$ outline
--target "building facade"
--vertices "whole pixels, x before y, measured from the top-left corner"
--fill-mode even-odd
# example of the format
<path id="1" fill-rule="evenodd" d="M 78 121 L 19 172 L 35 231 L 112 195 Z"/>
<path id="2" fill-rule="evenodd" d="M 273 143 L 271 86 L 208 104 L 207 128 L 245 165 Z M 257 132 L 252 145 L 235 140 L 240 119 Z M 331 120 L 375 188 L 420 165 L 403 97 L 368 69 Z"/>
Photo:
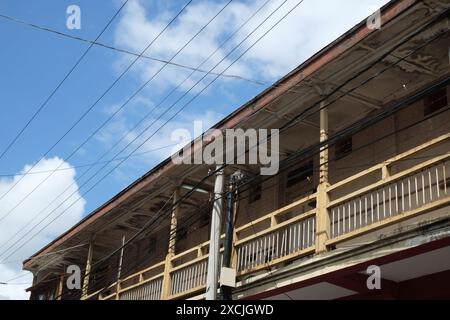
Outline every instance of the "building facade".
<path id="1" fill-rule="evenodd" d="M 220 255 L 225 251 L 226 212 L 233 213 L 231 267 L 235 272 L 235 285 L 231 290 L 233 299 L 361 299 L 450 298 L 450 290 L 444 286 L 450 279 L 450 131 L 449 2 L 442 0 L 397 0 L 389 3 L 381 9 L 381 28 L 373 28 L 366 20 L 360 23 L 215 126 L 219 130 L 234 128 L 279 129 L 279 172 L 274 175 L 261 177 L 258 165 L 231 164 L 216 172 L 216 166 L 204 164 L 174 164 L 170 157 L 24 262 L 24 268 L 35 274 L 30 299 L 117 299 L 122 300 L 205 299 L 210 245 L 211 216 L 217 203 L 214 187 L 223 179 Z M 244 172 L 247 180 L 240 186 L 231 206 L 225 201 L 231 178 L 235 172 Z M 81 266 L 82 284 L 80 289 L 67 289 L 67 267 L 71 265 Z M 192 146 L 205 148 L 209 137 L 195 139 Z M 368 279 L 378 272 L 380 285 L 368 286 Z"/>

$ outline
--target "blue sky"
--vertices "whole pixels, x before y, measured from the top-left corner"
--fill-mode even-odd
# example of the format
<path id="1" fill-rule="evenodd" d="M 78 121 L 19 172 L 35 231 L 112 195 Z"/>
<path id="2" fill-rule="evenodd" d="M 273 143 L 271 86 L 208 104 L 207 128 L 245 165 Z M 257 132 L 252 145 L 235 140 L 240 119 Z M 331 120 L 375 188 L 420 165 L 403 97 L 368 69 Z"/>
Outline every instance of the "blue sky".
<path id="1" fill-rule="evenodd" d="M 15 174 L 26 171 L 29 166 L 39 162 L 34 171 L 54 169 L 143 83 L 151 77 L 163 64 L 142 58 L 52 152 L 42 160 L 42 156 L 94 102 L 131 61 L 132 56 L 95 46 L 30 126 L 0 161 L 0 175 Z M 0 51 L 0 152 L 4 149 L 86 49 L 87 44 L 9 21 L 0 18 L 0 40 L 3 45 Z M 313 0 L 305 0 L 294 12 L 227 72 L 268 83 L 272 83 L 384 4 L 387 0 Z M 188 70 L 169 65 L 100 132 L 63 165 L 67 170 L 58 172 L 34 194 L 0 223 L 0 243 L 5 241 L 33 217 L 33 213 L 46 207 L 64 188 L 76 182 L 71 190 L 79 197 L 91 184 L 81 187 L 86 178 L 78 179 L 87 168 L 77 166 L 94 162 L 111 147 L 116 147 L 105 159 L 109 159 L 128 142 L 137 136 L 137 141 L 119 157 L 125 156 L 156 129 L 158 125 L 143 135 L 130 129 L 175 86 L 187 76 Z M 3 0 L 0 4 L 0 13 L 93 41 L 122 2 L 116 0 L 106 1 L 43 0 L 39 1 Z M 170 138 L 171 131 L 180 127 L 192 129 L 193 120 L 203 120 L 206 129 L 263 90 L 266 86 L 229 78 L 220 78 L 181 113 L 136 152 L 141 152 L 173 144 Z M 90 192 L 82 196 L 81 201 L 45 232 L 10 258 L 20 260 L 32 253 L 149 170 L 171 152 L 170 147 L 129 159 Z M 183 1 L 141 1 L 131 0 L 98 42 L 139 53 L 186 2 Z M 193 43 L 180 53 L 175 62 L 197 67 L 232 32 L 264 2 L 255 0 L 242 1 L 234 0 L 223 12 Z M 217 12 L 225 5 L 224 1 L 195 0 L 180 17 L 145 54 L 156 58 L 168 59 Z M 28 176 L 0 201 L 0 212 L 8 212 L 35 186 L 46 177 L 48 173 Z M 282 1 L 272 0 L 235 38 L 206 64 L 205 68 L 209 69 L 230 50 Z M 81 30 L 66 29 L 66 8 L 74 3 L 81 8 Z M 191 87 L 201 75 L 196 75 L 146 121 L 147 125 L 169 107 L 173 101 Z M 20 263 L 0 264 L 0 282 L 19 275 Z M 220 72 L 265 30 L 264 26 L 216 70 Z M 1 176 L 0 181 L 0 195 L 8 191 L 18 178 Z M 23 297 L 20 285 L 6 291 L 0 286 L 0 297 Z M 290 0 L 266 25 L 271 25 L 298 1 Z M 208 76 L 183 102 L 190 98 L 213 78 Z M 127 139 L 118 144 L 119 138 L 128 133 Z M 106 172 L 116 164 L 112 163 L 102 172 Z"/>

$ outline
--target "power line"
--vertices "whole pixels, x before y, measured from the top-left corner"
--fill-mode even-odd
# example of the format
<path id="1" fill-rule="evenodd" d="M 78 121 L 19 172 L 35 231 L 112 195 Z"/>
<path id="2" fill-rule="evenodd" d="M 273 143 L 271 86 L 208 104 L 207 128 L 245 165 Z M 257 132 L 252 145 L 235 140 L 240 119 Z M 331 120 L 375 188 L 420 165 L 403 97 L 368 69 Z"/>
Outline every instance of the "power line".
<path id="1" fill-rule="evenodd" d="M 215 15 L 183 46 L 172 58 L 173 59 L 190 43 L 225 9 L 233 0 L 230 0 L 219 12 Z M 135 96 L 153 79 L 155 75 L 159 73 L 158 71 L 156 74 L 140 87 L 140 89 L 133 94 L 121 107 L 122 109 L 126 103 L 127 103 Z M 58 208 L 67 200 L 75 194 L 73 193 L 68 197 L 58 206 L 53 210 L 43 219 L 36 225 L 29 231 L 31 231 L 48 217 Z M 138 137 L 137 135 L 133 141 L 132 141 L 120 151 L 117 155 L 119 154 L 135 141 Z M 88 181 L 89 181 L 99 173 L 102 169 L 106 167 L 106 163 L 102 168 L 97 171 L 97 173 L 92 176 Z M 128 159 L 130 155 L 126 156 L 119 164 L 123 162 Z M 36 188 L 34 188 L 25 198 L 32 194 Z M 22 231 L 28 224 L 21 228 L 18 232 Z M 8 251 L 11 246 L 3 252 L 4 253 Z M 107 175 L 102 178 L 103 179 L 111 172 L 111 170 Z M 18 206 L 16 205 L 13 209 L 14 209 Z M 35 218 L 41 214 L 39 213 Z M 16 241 L 13 245 L 14 245 L 18 242 Z M 17 232 L 13 237 L 18 234 Z M 42 184 L 42 181 L 38 186 Z M 8 214 L 12 211 L 10 211 L 6 214 Z M 45 209 L 49 207 L 48 205 Z M 31 219 L 33 220 L 29 222 L 31 222 L 35 219 Z M 94 186 L 98 184 L 96 183 Z M 79 197 L 77 201 L 80 199 Z M 7 241 L 11 240 L 11 238 Z M 137 149 L 133 150 L 136 151 Z M 89 189 L 90 190 L 93 188 Z"/>
<path id="2" fill-rule="evenodd" d="M 35 175 L 60 171 L 65 171 L 79 168 L 90 167 L 101 164 L 109 163 L 123 159 L 121 158 L 113 158 L 115 159 L 110 159 L 102 161 L 95 161 L 90 163 L 75 165 L 65 168 L 54 169 L 48 170 L 42 170 L 30 172 L 28 174 L 22 173 L 18 173 L 0 174 L 0 177 L 14 177 L 26 175 Z M 154 152 L 178 145 L 178 143 L 174 143 L 166 145 L 160 147 L 151 149 L 138 153 L 133 154 L 132 157 L 136 157 L 149 154 Z"/>
<path id="3" fill-rule="evenodd" d="M 136 57 L 127 67 L 112 83 L 101 95 L 75 122 L 52 146 L 42 157 L 43 158 L 49 154 L 65 137 L 69 133 L 84 119 L 103 98 L 119 81 L 131 68 L 138 60 L 140 57 Z M 121 111 L 124 105 L 109 116 L 105 122 L 92 133 L 88 136 L 86 140 L 73 151 L 68 157 L 63 160 L 57 168 L 59 168 L 63 165 L 65 161 L 69 159 L 97 133 L 117 114 Z M 190 0 L 177 14 L 158 34 L 146 47 L 140 54 L 143 54 L 150 48 L 178 17 L 190 4 L 194 0 Z M 21 176 L 0 198 L 1 201 L 23 178 L 25 176 Z M 0 222 L 10 214 L 17 206 L 16 206 L 0 218 Z M 45 182 L 53 174 L 50 174 L 37 186 L 32 191 L 32 192 Z M 39 162 L 37 162 L 28 169 L 26 173 L 30 172 Z M 24 197 L 19 204 L 23 202 L 31 193 Z M 162 67 L 154 76 L 160 73 L 164 67 Z"/>
<path id="4" fill-rule="evenodd" d="M 73 124 L 51 147 L 42 157 L 43 158 L 51 152 L 65 137 L 69 133 L 84 119 L 103 98 L 119 81 L 131 68 L 139 59 L 141 57 L 136 57 L 127 67 L 112 83 L 101 95 Z M 169 27 L 178 17 L 193 0 L 190 0 L 178 13 L 158 34 L 147 46 L 140 54 L 144 54 L 154 43 Z M 119 108 L 99 127 L 85 140 L 83 144 L 78 147 L 68 158 L 72 156 L 104 126 L 111 119 L 122 109 Z M 22 176 L 18 181 L 14 183 L 12 187 L 0 197 L 0 200 L 4 198 L 23 178 Z M 30 167 L 27 173 L 31 171 L 37 164 L 37 163 Z M 1 221 L 10 213 L 0 218 L 0 222 Z M 61 167 L 63 165 L 64 161 L 62 161 L 60 165 Z"/>
<path id="5" fill-rule="evenodd" d="M 10 16 L 4 14 L 0 14 L 0 18 L 31 27 L 40 30 L 52 33 L 60 36 L 79 41 L 111 50 L 133 56 L 137 56 L 140 54 L 135 52 L 121 48 L 116 47 L 111 45 L 102 43 L 95 40 L 90 40 L 80 37 L 69 34 L 46 27 L 38 25 L 34 23 L 28 22 L 21 19 Z M 209 72 L 206 70 L 193 67 L 188 65 L 175 62 L 146 55 L 142 55 L 142 58 L 170 65 L 188 70 L 195 71 L 201 73 L 207 73 L 211 75 L 217 75 L 218 73 L 213 72 Z M 221 77 L 246 81 L 254 84 L 261 85 L 269 86 L 271 84 L 266 82 L 259 80 L 252 79 L 238 75 L 225 73 L 219 76 Z"/>
<path id="6" fill-rule="evenodd" d="M 242 53 L 226 68 L 221 72 L 224 73 L 237 61 L 264 37 L 283 20 L 295 9 L 304 1 L 302 0 L 295 5 L 285 14 L 273 25 L 266 31 L 250 46 Z M 164 126 L 170 121 L 186 107 L 218 78 L 217 75 L 212 81 L 201 90 L 191 99 L 185 104 L 170 118 L 161 126 L 156 130 L 160 130 Z M 25 242 L 9 255 L 4 259 L 6 259 L 13 254 L 24 245 L 30 241 L 35 236 L 44 229 L 57 218 L 68 210 L 65 210 L 42 228 L 29 239 Z M 97 185 L 102 181 L 122 163 L 126 160 L 123 160 L 108 172 L 90 188 L 83 194 L 85 194 L 90 191 Z M 228 54 L 219 61 L 216 66 L 220 64 L 224 60 L 241 44 L 252 34 L 256 31 L 256 27 L 249 35 Z M 286 1 L 286 0 L 276 8 L 257 28 L 258 28 L 274 14 Z M 151 138 L 154 134 L 148 138 L 136 148 L 135 148 L 133 152 L 140 148 L 144 144 Z M 71 204 L 68 208 L 81 199 L 81 196 Z M 205 76 L 199 80 L 197 84 L 201 82 Z M 215 68 L 214 66 L 212 70 Z"/>
<path id="7" fill-rule="evenodd" d="M 199 66 L 200 67 L 203 65 L 218 52 L 218 50 L 222 47 L 231 39 L 250 21 L 271 1 L 267 0 L 252 14 L 226 39 L 222 42 L 220 46 L 207 57 Z M 191 77 L 195 73 L 194 71 L 181 82 L 168 94 L 137 123 L 130 131 L 134 131 L 142 122 L 152 114 L 154 110 L 164 103 L 167 99 Z M 75 184 L 74 182 L 61 193 L 48 205 L 42 210 L 30 221 L 19 230 L 6 242 L 1 245 L 0 248 L 4 247 L 10 241 L 30 224 L 44 211 L 52 204 Z M 88 182 L 99 172 L 107 166 L 105 165 L 100 169 L 90 178 L 81 185 L 80 188 L 84 186 Z M 115 145 L 120 144 L 129 134 L 125 134 Z M 98 161 L 100 160 L 114 148 L 113 146 L 103 154 Z M 156 120 L 148 126 L 140 133 L 142 134 L 150 128 Z M 133 141 L 124 148 L 119 152 L 115 155 L 117 156 L 129 146 Z M 82 174 L 80 178 L 86 174 L 90 169 Z M 74 193 L 72 195 L 66 198 L 63 202 L 69 199 Z M 133 156 L 137 154 L 129 154 Z M 125 158 L 120 158 L 121 160 Z M 114 157 L 112 160 L 116 158 Z"/>
<path id="8" fill-rule="evenodd" d="M 171 59 L 172 60 L 185 48 L 225 9 L 233 0 L 231 0 L 223 6 L 200 30 L 186 42 L 184 46 L 175 53 Z M 74 182 L 52 201 L 49 205 L 39 212 L 36 216 L 17 232 L 8 241 L 4 243 L 1 247 L 5 246 L 9 241 L 17 235 L 23 230 L 31 223 L 45 210 L 53 203 L 71 187 L 75 182 Z M 118 110 L 120 110 L 148 84 L 163 68 L 162 68 L 157 72 L 135 92 L 133 94 Z M 41 185 L 55 172 L 53 172 L 45 179 L 32 190 L 28 194 L 23 200 L 5 215 L 9 214 L 23 202 L 27 198 Z M 38 225 L 51 215 L 57 209 L 66 201 L 72 197 L 77 192 L 74 192 L 70 195 L 54 209 L 43 219 L 38 223 Z M 96 173 L 83 183 L 83 185 L 87 184 L 93 178 L 104 168 L 106 167 L 108 163 L 105 163 L 103 167 L 99 169 Z M 132 141 L 127 144 L 124 148 L 116 154 L 115 158 L 138 138 L 140 136 L 136 136 Z M 158 105 L 150 111 L 135 127 L 139 125 L 147 116 L 149 116 Z M 114 148 L 112 145 L 112 148 L 105 152 L 101 158 Z M 121 159 L 121 162 L 127 160 L 131 155 Z M 124 139 L 125 139 L 127 135 L 125 135 L 120 139 L 119 143 Z M 74 151 L 76 152 L 83 144 Z M 31 231 L 35 228 L 33 227 L 30 231 Z"/>
<path id="9" fill-rule="evenodd" d="M 250 21 L 254 18 L 256 14 L 260 12 L 267 4 L 271 0 L 267 0 L 252 14 L 226 39 L 222 42 L 220 46 L 209 55 L 199 66 L 200 67 L 212 58 L 218 51 L 222 47 L 231 39 Z M 36 215 L 27 223 L 20 229 L 16 233 L 0 246 L 1 249 L 6 245 L 37 218 L 44 211 L 48 208 L 61 196 L 73 186 L 77 182 L 73 182 L 50 203 Z M 180 83 L 168 94 L 166 95 L 164 99 L 148 112 L 134 127 L 131 131 L 135 130 L 144 120 L 152 114 L 154 110 L 164 103 L 171 95 L 187 81 L 188 81 L 195 72 L 193 70 L 190 75 L 189 75 Z M 87 184 L 98 173 L 104 168 L 105 168 L 107 163 L 101 168 L 92 176 L 79 187 L 80 188 Z M 113 159 L 115 158 L 130 145 L 135 141 L 129 142 L 127 146 L 117 153 Z M 158 119 L 155 119 L 151 124 L 147 126 L 145 130 L 140 133 L 142 134 L 150 128 Z M 112 150 L 115 146 L 113 145 L 110 149 L 105 152 L 100 158 L 101 159 Z M 126 133 L 115 145 L 119 144 L 127 137 Z M 60 205 L 71 197 L 74 193 L 73 193 L 65 199 Z M 86 174 L 90 169 L 85 171 L 80 178 Z M 141 87 L 142 89 L 148 82 Z M 48 215 L 43 219 L 45 219 L 50 215 Z M 53 210 L 51 213 L 55 211 Z"/>
<path id="10" fill-rule="evenodd" d="M 197 97 L 210 85 L 217 79 L 217 77 L 200 91 L 173 116 L 162 125 L 149 137 L 143 142 L 121 161 L 111 170 L 92 186 L 86 193 L 93 189 L 97 185 L 109 175 L 116 168 L 125 161 L 137 150 L 143 145 L 152 137 L 176 115 L 180 112 L 186 107 Z M 268 16 L 249 34 L 232 50 L 225 56 L 213 67 L 210 69 L 212 70 L 219 65 L 244 42 L 264 23 L 277 11 L 282 7 L 287 0 L 285 0 Z M 165 111 L 164 113 L 154 120 L 151 124 L 147 126 L 144 132 L 147 130 L 166 113 L 170 111 L 175 105 L 206 77 L 205 75 L 200 79 L 186 92 Z M 115 155 L 117 155 L 126 150 L 128 146 L 133 144 L 140 136 L 136 136 L 133 140 L 128 143 L 124 148 Z M 148 80 L 132 96 L 132 97 L 136 95 L 139 91 L 143 89 L 148 82 Z M 96 172 L 88 181 L 89 181 L 102 170 L 105 166 L 104 166 Z M 50 212 L 44 219 L 50 216 L 50 214 L 62 205 L 62 203 Z M 65 201 L 69 199 L 76 193 L 74 192 L 64 200 Z M 71 204 L 71 206 L 82 198 L 80 196 L 76 201 Z M 64 210 L 59 216 L 68 210 Z M 215 53 L 215 51 L 208 59 L 203 62 L 205 62 Z M 255 42 L 252 46 L 253 46 L 257 43 Z M 44 221 L 42 220 L 38 225 Z M 14 245 L 18 242 L 16 241 L 13 245 Z M 236 62 L 240 57 L 235 60 Z M 248 51 L 251 47 L 246 50 Z M 231 65 L 227 68 L 231 67 L 232 63 Z M 4 251 L 2 254 L 6 253 Z M 259 40 L 263 38 L 261 37 Z M 7 250 L 9 250 L 10 246 Z"/>
<path id="11" fill-rule="evenodd" d="M 110 19 L 106 25 L 99 34 L 94 41 L 94 43 L 91 43 L 89 46 L 78 59 L 71 69 L 69 71 L 50 94 L 44 101 L 37 109 L 31 117 L 20 130 L 10 142 L 0 155 L 0 159 L 8 152 L 13 145 L 34 120 L 52 98 L 59 89 L 67 79 L 73 72 L 85 57 L 93 46 L 96 41 L 100 38 L 128 2 L 130 0 L 125 0 L 120 7 Z M 0 15 L 2 17 L 6 16 Z"/>

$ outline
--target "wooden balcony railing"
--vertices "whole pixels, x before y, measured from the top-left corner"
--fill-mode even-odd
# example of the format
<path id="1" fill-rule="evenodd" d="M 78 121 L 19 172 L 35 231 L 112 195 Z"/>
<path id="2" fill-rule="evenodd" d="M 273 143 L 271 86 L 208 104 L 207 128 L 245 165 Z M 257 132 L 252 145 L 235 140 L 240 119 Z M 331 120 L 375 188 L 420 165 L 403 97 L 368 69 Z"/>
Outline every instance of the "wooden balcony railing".
<path id="1" fill-rule="evenodd" d="M 450 181 L 448 176 L 450 168 L 450 153 L 442 153 L 436 156 L 428 156 L 414 160 L 411 156 L 446 143 L 450 138 L 450 134 L 446 134 L 332 185 L 325 188 L 330 200 L 327 206 L 327 213 L 329 217 L 329 236 L 325 243 L 328 248 L 339 243 L 401 221 L 436 209 L 450 203 Z M 233 266 L 236 270 L 238 278 L 244 277 L 248 274 L 279 265 L 315 253 L 317 238 L 316 230 L 318 213 L 315 207 L 316 193 L 307 196 L 284 207 L 235 229 L 234 240 Z M 208 241 L 130 276 L 111 286 L 112 293 L 99 299 L 173 299 L 189 297 L 205 290 L 208 258 Z M 407 163 L 414 163 L 408 167 Z M 156 269 L 160 273 L 154 274 Z"/>
<path id="2" fill-rule="evenodd" d="M 424 157 L 422 162 L 390 175 L 391 168 L 419 152 L 433 147 L 449 139 L 447 134 L 406 152 L 344 180 L 328 188 L 329 194 L 335 192 L 339 189 L 366 177 L 380 170 L 379 178 L 362 188 L 339 197 L 331 201 L 328 206 L 331 224 L 331 239 L 327 240 L 327 245 L 332 245 L 355 237 L 402 221 L 438 208 L 449 203 L 450 199 L 450 182 L 448 174 L 450 169 L 450 153 L 446 152 L 440 155 Z"/>
<path id="3" fill-rule="evenodd" d="M 240 227 L 235 230 L 235 267 L 239 275 L 241 275 L 269 267 L 295 258 L 313 252 L 315 244 L 315 209 L 307 210 L 308 204 L 315 199 L 316 195 L 312 194 L 287 206 Z M 250 235 L 241 239 L 240 235 L 247 231 Z M 262 227 L 262 231 L 256 231 Z"/>

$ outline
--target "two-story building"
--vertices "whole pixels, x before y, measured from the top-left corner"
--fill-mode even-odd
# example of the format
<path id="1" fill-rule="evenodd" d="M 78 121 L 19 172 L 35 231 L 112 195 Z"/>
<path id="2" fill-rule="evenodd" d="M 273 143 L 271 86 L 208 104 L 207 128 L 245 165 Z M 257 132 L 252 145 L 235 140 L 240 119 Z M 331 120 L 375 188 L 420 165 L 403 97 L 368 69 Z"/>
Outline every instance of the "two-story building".
<path id="1" fill-rule="evenodd" d="M 381 9 L 381 29 L 373 28 L 364 21 L 330 44 L 273 85 L 214 126 L 221 130 L 229 128 L 280 128 L 279 145 L 280 171 L 272 176 L 261 176 L 257 165 L 234 164 L 224 167 L 223 177 L 213 174 L 215 166 L 204 164 L 176 164 L 168 158 L 24 262 L 23 267 L 35 274 L 30 299 L 203 299 L 205 295 L 209 253 L 209 241 L 216 180 L 224 177 L 226 192 L 230 176 L 239 170 L 252 177 L 241 189 L 233 207 L 235 220 L 233 226 L 232 267 L 236 273 L 236 285 L 232 290 L 233 299 L 357 299 L 450 298 L 450 179 L 450 131 L 449 0 L 393 0 Z M 67 265 L 81 265 L 84 276 L 81 290 L 68 290 L 65 284 Z M 381 289 L 374 289 L 367 285 L 369 266 L 377 266 L 380 272 Z M 228 203 L 223 201 L 223 218 Z M 200 137 L 192 143 L 198 146 Z M 224 240 L 221 236 L 221 253 Z"/>

